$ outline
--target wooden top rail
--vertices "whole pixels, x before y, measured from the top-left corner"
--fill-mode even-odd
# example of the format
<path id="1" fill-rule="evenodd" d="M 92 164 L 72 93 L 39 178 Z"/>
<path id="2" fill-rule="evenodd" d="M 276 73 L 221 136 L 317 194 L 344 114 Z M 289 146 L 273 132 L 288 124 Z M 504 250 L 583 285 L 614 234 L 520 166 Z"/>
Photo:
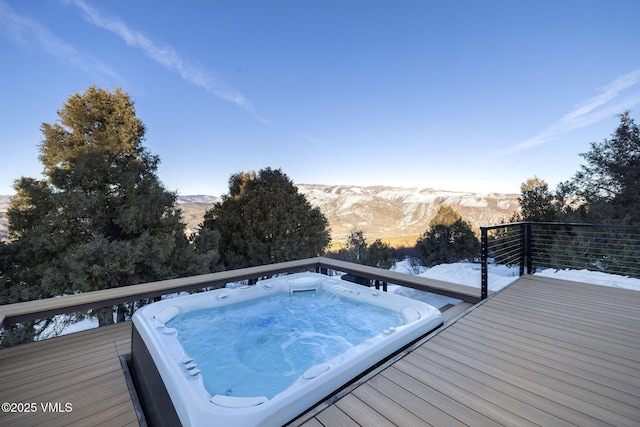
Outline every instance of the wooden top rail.
<path id="1" fill-rule="evenodd" d="M 404 286 L 416 289 L 435 293 L 462 300 L 468 302 L 476 303 L 480 301 L 480 290 L 479 288 L 442 281 L 419 276 L 415 276 L 383 269 L 322 257 L 317 258 L 320 267 L 326 268 L 344 272 L 371 279 Z"/>
<path id="2" fill-rule="evenodd" d="M 0 326 L 19 322 L 44 318 L 59 314 L 85 310 L 128 302 L 207 287 L 222 286 L 230 282 L 252 279 L 279 273 L 321 269 L 323 268 L 341 271 L 370 279 L 391 283 L 440 294 L 470 302 L 478 302 L 480 289 L 381 269 L 322 257 L 312 258 L 226 271 L 115 288 L 4 305 L 0 305 Z"/>

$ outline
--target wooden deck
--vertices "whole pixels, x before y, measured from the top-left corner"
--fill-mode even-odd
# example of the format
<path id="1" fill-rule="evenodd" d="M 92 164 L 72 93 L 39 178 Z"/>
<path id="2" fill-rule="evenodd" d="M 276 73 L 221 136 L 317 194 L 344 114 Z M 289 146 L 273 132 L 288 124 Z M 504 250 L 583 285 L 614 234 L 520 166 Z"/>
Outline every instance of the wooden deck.
<path id="1" fill-rule="evenodd" d="M 99 426 L 138 426 L 138 421 L 118 356 L 130 353 L 131 323 L 120 324 L 72 334 L 52 339 L 0 350 L 0 402 L 6 402 L 35 404 L 34 412 L 10 413 L 0 411 L 0 426 Z M 59 406 L 42 408 L 48 403 Z M 70 408 L 65 407 L 67 403 L 71 404 Z"/>
<path id="2" fill-rule="evenodd" d="M 454 319 L 436 335 L 408 355 L 381 369 L 354 389 L 343 393 L 339 399 L 318 406 L 293 424 L 308 427 L 330 426 L 517 425 L 597 425 L 640 426 L 640 292 L 527 276 L 463 316 L 461 310 L 473 306 L 465 302 L 445 312 L 446 320 Z M 0 426 L 27 425 L 89 425 L 134 426 L 138 423 L 118 357 L 130 351 L 130 322 L 7 349 L 0 350 L 0 402 L 36 403 L 37 411 L 33 413 L 0 413 Z M 44 412 L 39 404 L 48 402 L 73 405 L 70 412 Z"/>
<path id="3" fill-rule="evenodd" d="M 519 425 L 640 426 L 640 292 L 537 277 L 527 276 L 472 311 L 418 348 L 302 424 L 306 427 L 331 426 L 394 426 Z"/>

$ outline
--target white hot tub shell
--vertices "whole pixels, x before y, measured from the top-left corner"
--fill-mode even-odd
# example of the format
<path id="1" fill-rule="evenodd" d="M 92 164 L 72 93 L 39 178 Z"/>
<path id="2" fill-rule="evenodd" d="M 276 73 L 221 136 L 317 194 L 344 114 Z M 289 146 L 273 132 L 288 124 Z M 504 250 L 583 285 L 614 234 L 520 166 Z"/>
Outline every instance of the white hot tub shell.
<path id="1" fill-rule="evenodd" d="M 315 273 L 300 273 L 259 281 L 256 285 L 231 289 L 227 288 L 160 301 L 141 308 L 133 315 L 132 366 L 134 382 L 147 418 L 153 425 L 172 425 L 177 419 L 183 426 L 280 426 L 295 418 L 370 368 L 442 324 L 442 316 L 439 310 L 425 303 Z M 399 312 L 407 323 L 401 326 L 387 329 L 327 362 L 310 367 L 291 386 L 269 399 L 262 396 L 236 397 L 210 394 L 204 386 L 200 370 L 179 343 L 176 330 L 165 325 L 176 316 L 195 310 L 227 306 L 284 292 L 324 290 L 336 295 Z"/>

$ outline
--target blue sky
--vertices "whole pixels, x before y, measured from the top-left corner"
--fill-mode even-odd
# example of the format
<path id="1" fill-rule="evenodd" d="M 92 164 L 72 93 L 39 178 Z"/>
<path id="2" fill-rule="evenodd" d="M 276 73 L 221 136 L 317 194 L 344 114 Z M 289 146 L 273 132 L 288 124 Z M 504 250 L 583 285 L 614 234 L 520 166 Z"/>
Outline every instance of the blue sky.
<path id="1" fill-rule="evenodd" d="M 0 0 L 0 52 L 2 60 L 0 86 L 0 194 L 13 194 L 13 181 L 21 176 L 42 177 L 37 148 L 41 141 L 40 124 L 57 122 L 57 112 L 69 96 L 94 84 L 110 89 L 122 87 L 135 101 L 137 115 L 147 127 L 145 146 L 162 159 L 158 174 L 168 189 L 183 194 L 226 194 L 231 173 L 278 166 L 296 183 L 386 185 L 486 192 L 519 192 L 520 183 L 536 175 L 553 186 L 574 176 L 591 142 L 604 140 L 617 128 L 618 114 L 629 108 L 637 121 L 640 101 L 639 0 L 579 1 L 424 0 L 182 1 Z"/>

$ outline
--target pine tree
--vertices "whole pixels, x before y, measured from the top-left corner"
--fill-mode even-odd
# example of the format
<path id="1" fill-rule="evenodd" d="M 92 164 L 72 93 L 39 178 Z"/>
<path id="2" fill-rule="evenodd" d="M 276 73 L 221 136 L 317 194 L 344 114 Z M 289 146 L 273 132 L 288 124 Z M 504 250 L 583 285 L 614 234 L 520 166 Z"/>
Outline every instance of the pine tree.
<path id="1" fill-rule="evenodd" d="M 570 182 L 565 184 L 563 188 L 567 189 L 583 202 L 587 221 L 594 222 L 629 224 L 640 224 L 640 128 L 630 116 L 629 111 L 625 111 L 620 117 L 620 124 L 610 138 L 600 142 L 592 142 L 590 151 L 581 155 L 586 161 L 586 165 L 581 165 L 581 169 Z"/>
<path id="2" fill-rule="evenodd" d="M 521 195 L 518 200 L 521 210 L 522 220 L 533 222 L 550 222 L 556 219 L 556 209 L 554 196 L 548 187 L 547 183 L 535 176 L 521 184 Z"/>
<path id="3" fill-rule="evenodd" d="M 222 196 L 222 201 L 206 212 L 200 234 L 208 230 L 218 233 L 221 260 L 227 269 L 232 269 L 281 262 L 318 256 L 324 253 L 330 241 L 330 234 L 327 220 L 318 208 L 312 208 L 304 196 L 298 192 L 292 181 L 279 169 L 264 168 L 257 173 L 253 172 L 239 173 L 231 176 L 229 183 L 229 193 Z"/>
<path id="4" fill-rule="evenodd" d="M 458 262 L 464 260 L 472 260 L 479 255 L 480 244 L 478 239 L 471 227 L 452 207 L 444 205 L 440 207 L 434 217 L 430 222 L 429 227 L 417 241 L 417 249 L 420 254 L 422 260 L 426 266 L 431 267 L 438 264 Z"/>
<path id="5" fill-rule="evenodd" d="M 396 260 L 394 256 L 393 250 L 389 244 L 385 243 L 380 239 L 377 239 L 368 246 L 367 250 L 366 265 L 368 265 L 384 269 L 390 269 L 395 264 Z"/>
<path id="6" fill-rule="evenodd" d="M 10 236 L 19 268 L 13 282 L 13 295 L 23 294 L 31 299 L 111 288 L 193 274 L 208 272 L 215 267 L 217 256 L 216 248 L 198 252 L 188 243 L 175 195 L 164 188 L 156 174 L 160 158 L 149 153 L 142 145 L 146 128 L 136 116 L 133 104 L 128 95 L 119 89 L 112 93 L 90 86 L 84 93 L 72 95 L 59 112 L 60 123 L 42 125 L 43 140 L 40 146 L 40 160 L 44 166 L 44 180 L 21 177 L 14 185 L 17 194 L 12 200 L 8 212 Z M 107 309 L 100 312 L 100 325 L 113 323 L 113 310 Z"/>
<path id="7" fill-rule="evenodd" d="M 347 260 L 355 263 L 364 264 L 365 260 L 367 256 L 368 245 L 365 238 L 362 230 L 353 230 L 347 238 L 347 243 L 346 247 L 347 253 Z"/>
<path id="8" fill-rule="evenodd" d="M 394 265 L 395 261 L 393 250 L 388 244 L 384 243 L 381 239 L 376 239 L 371 245 L 367 242 L 362 230 L 353 230 L 347 238 L 345 247 L 338 252 L 337 256 L 341 259 L 351 262 L 386 269 L 390 268 Z"/>

